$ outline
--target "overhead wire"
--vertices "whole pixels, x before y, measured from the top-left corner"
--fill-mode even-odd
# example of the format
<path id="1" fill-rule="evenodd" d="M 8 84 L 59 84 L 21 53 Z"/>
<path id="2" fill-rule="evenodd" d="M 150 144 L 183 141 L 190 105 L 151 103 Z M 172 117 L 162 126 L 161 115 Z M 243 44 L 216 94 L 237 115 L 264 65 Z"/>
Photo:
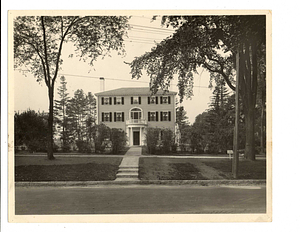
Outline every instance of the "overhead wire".
<path id="1" fill-rule="evenodd" d="M 140 25 L 132 24 L 128 24 L 131 26 L 140 28 L 144 28 L 152 30 L 156 30 L 164 32 L 175 32 L 175 31 L 171 29 L 161 28 L 152 27 Z"/>
<path id="2" fill-rule="evenodd" d="M 103 79 L 107 80 L 118 81 L 131 82 L 142 83 L 146 83 L 150 84 L 149 83 L 148 81 L 134 80 L 127 80 L 115 78 L 106 77 Z M 91 76 L 80 75 L 70 74 L 62 73 L 59 75 L 64 76 L 62 75 L 67 76 L 82 77 L 87 78 L 98 79 L 101 77 Z M 193 87 L 202 88 L 208 88 L 210 87 L 202 86 L 198 86 L 194 85 Z M 178 86 L 175 84 L 171 84 L 169 85 Z"/>

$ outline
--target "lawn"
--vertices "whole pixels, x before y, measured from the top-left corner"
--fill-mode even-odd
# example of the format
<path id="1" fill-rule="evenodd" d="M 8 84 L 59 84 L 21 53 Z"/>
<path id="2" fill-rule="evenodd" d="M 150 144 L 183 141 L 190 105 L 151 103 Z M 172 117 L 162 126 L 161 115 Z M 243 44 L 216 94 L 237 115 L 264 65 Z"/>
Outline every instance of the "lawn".
<path id="1" fill-rule="evenodd" d="M 209 180 L 232 179 L 231 174 L 231 161 L 227 159 L 210 159 L 188 158 L 175 158 L 145 157 L 140 159 L 139 178 L 142 180 Z M 266 161 L 262 160 L 256 161 L 252 161 L 240 160 L 240 166 L 239 179 L 266 179 Z"/>
<path id="2" fill-rule="evenodd" d="M 60 157 L 53 160 L 49 160 L 45 157 L 15 157 L 15 181 L 95 181 L 114 180 L 120 163 L 122 159 L 121 157 L 75 157 Z"/>

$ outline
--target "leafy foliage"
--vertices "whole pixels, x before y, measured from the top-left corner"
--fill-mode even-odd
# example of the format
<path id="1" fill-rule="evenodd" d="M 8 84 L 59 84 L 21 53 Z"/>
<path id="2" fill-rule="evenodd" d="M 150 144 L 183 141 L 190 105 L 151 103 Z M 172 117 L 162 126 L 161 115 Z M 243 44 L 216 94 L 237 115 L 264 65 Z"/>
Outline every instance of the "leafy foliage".
<path id="1" fill-rule="evenodd" d="M 185 149 L 185 144 L 189 143 L 190 141 L 190 128 L 187 115 L 187 112 L 185 111 L 183 106 L 178 106 L 180 107 L 176 107 L 176 123 L 177 123 L 180 134 L 180 138 L 179 143 L 180 146 L 182 151 L 186 150 Z"/>
<path id="2" fill-rule="evenodd" d="M 15 140 L 15 146 L 19 146 L 24 145 L 32 152 L 43 151 L 47 148 L 47 122 L 46 117 L 48 116 L 44 113 L 38 113 L 33 110 L 29 110 L 22 113 L 15 113 L 14 117 L 14 121 L 15 133 L 14 132 Z"/>
<path id="3" fill-rule="evenodd" d="M 148 126 L 146 135 L 147 149 L 149 154 L 155 154 L 157 150 L 157 145 L 159 138 L 160 129 L 156 128 L 149 127 Z"/>
<path id="4" fill-rule="evenodd" d="M 98 152 L 102 153 L 104 152 L 106 147 L 107 147 L 107 140 L 110 139 L 110 128 L 104 124 L 102 123 L 98 124 L 100 125 L 96 125 L 96 130 L 95 139 L 95 152 L 98 153 Z"/>
<path id="5" fill-rule="evenodd" d="M 112 154 L 118 154 L 121 150 L 125 148 L 126 143 L 127 139 L 126 134 L 122 129 L 112 128 L 111 131 L 110 138 L 112 146 Z"/>
<path id="6" fill-rule="evenodd" d="M 168 129 L 161 129 L 162 139 L 161 137 L 162 141 L 161 153 L 166 154 L 170 153 L 171 149 L 174 144 L 174 134 L 172 130 Z"/>

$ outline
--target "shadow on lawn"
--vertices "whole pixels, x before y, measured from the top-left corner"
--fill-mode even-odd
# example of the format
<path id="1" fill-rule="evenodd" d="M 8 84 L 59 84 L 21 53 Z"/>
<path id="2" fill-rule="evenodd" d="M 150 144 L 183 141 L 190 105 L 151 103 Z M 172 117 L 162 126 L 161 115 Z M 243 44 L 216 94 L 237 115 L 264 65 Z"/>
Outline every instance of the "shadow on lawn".
<path id="1" fill-rule="evenodd" d="M 15 167 L 15 181 L 95 181 L 114 180 L 118 169 L 118 165 L 107 164 L 90 163 L 85 164 L 60 165 L 37 165 L 19 166 Z"/>

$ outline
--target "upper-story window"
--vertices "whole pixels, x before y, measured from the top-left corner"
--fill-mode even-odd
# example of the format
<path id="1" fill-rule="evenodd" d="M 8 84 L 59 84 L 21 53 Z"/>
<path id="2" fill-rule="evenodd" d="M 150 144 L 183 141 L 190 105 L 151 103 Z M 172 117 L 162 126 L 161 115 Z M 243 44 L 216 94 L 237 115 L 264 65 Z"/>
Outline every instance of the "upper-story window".
<path id="1" fill-rule="evenodd" d="M 135 96 L 133 97 L 131 97 L 131 104 L 141 104 L 141 97 Z"/>
<path id="2" fill-rule="evenodd" d="M 160 103 L 163 104 L 171 104 L 171 100 L 170 96 L 161 96 L 160 99 Z"/>
<path id="3" fill-rule="evenodd" d="M 124 102 L 124 97 L 114 97 L 114 105 L 118 105 L 122 104 L 123 106 Z"/>
<path id="4" fill-rule="evenodd" d="M 158 97 L 156 96 L 152 96 L 148 97 L 148 104 L 158 104 Z"/>
<path id="5" fill-rule="evenodd" d="M 112 100 L 111 97 L 102 97 L 102 105 L 111 105 L 112 104 Z"/>

